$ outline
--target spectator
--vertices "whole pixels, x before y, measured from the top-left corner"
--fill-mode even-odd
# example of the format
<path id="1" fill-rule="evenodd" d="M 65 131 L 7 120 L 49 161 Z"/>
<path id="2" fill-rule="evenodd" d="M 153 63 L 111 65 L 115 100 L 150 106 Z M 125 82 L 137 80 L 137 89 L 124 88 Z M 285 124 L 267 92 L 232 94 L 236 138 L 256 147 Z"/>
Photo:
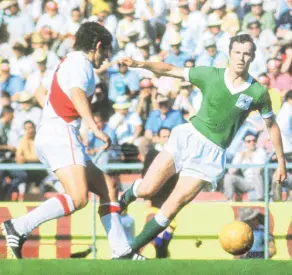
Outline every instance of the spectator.
<path id="1" fill-rule="evenodd" d="M 210 5 L 211 11 L 217 15 L 222 21 L 222 23 L 221 27 L 222 31 L 227 32 L 231 37 L 235 35 L 240 30 L 240 26 L 239 19 L 236 13 L 232 12 L 229 8 L 227 11 L 227 1 L 225 0 L 217 0 L 215 1 L 211 1 Z"/>
<path id="2" fill-rule="evenodd" d="M 9 93 L 5 91 L 1 91 L 0 96 L 0 114 L 5 106 L 10 106 L 11 104 L 11 97 Z"/>
<path id="3" fill-rule="evenodd" d="M 287 0 L 285 1 L 288 8 L 288 10 L 282 13 L 277 24 L 277 29 L 276 34 L 278 38 L 283 39 L 289 35 L 292 31 L 292 2 L 291 0 Z"/>
<path id="4" fill-rule="evenodd" d="M 73 31 L 71 30 L 75 30 L 77 31 L 80 25 L 82 20 L 81 13 L 80 9 L 77 7 L 71 10 L 70 18 L 67 18 L 67 20 L 63 28 L 62 33 L 61 33 L 63 37 L 66 37 L 67 34 L 71 32 Z"/>
<path id="5" fill-rule="evenodd" d="M 185 123 L 185 121 L 181 112 L 182 111 L 172 109 L 170 106 L 170 100 L 168 97 L 158 94 L 156 99 L 159 107 L 158 110 L 154 110 L 150 113 L 145 126 L 145 137 L 149 139 L 156 138 L 160 128 L 165 127 L 171 129 L 178 125 Z"/>
<path id="6" fill-rule="evenodd" d="M 119 67 L 119 71 L 118 73 L 111 76 L 109 86 L 109 99 L 113 101 L 115 101 L 117 97 L 117 96 L 128 95 L 135 96 L 136 94 L 139 90 L 140 89 L 139 84 L 139 77 L 137 73 L 135 71 L 129 70 L 127 66 L 120 64 L 117 66 Z"/>
<path id="7" fill-rule="evenodd" d="M 151 213 L 148 215 L 147 220 L 151 219 L 158 211 L 161 207 L 164 202 L 168 197 L 174 188 L 177 182 L 178 178 L 178 173 L 169 179 L 165 183 L 161 189 L 152 197 L 149 200 L 151 208 Z M 156 251 L 156 258 L 166 258 L 169 256 L 168 249 L 169 244 L 171 240 L 176 227 L 176 222 L 172 221 L 170 225 L 154 239 L 153 243 Z M 157 155 L 162 151 L 163 147 L 167 142 L 170 136 L 171 130 L 167 128 L 161 128 L 158 133 L 158 142 L 154 148 L 150 149 L 146 156 L 144 163 L 144 167 L 142 171 L 142 176 L 145 175 L 152 162 Z"/>
<path id="8" fill-rule="evenodd" d="M 286 92 L 292 88 L 292 78 L 290 74 L 288 73 L 281 73 L 281 60 L 280 60 L 276 58 L 272 58 L 267 61 L 268 73 L 268 75 L 270 79 L 270 84 L 269 88 L 274 88 L 278 89 L 282 97 L 283 99 L 286 93 Z"/>
<path id="9" fill-rule="evenodd" d="M 241 169 L 235 168 L 230 168 L 228 172 L 224 178 L 224 193 L 226 197 L 229 201 L 232 201 L 235 194 L 241 195 L 249 191 L 255 191 L 256 196 L 256 200 L 261 201 L 264 199 L 264 184 L 262 176 L 262 169 L 256 168 L 245 168 Z M 244 143 L 246 150 L 237 153 L 233 159 L 232 164 L 264 164 L 266 159 L 266 154 L 264 150 L 256 148 L 257 136 L 251 132 L 246 132 L 244 139 Z M 242 175 L 239 174 L 241 171 Z"/>
<path id="10" fill-rule="evenodd" d="M 24 90 L 24 80 L 20 76 L 12 75 L 10 72 L 10 66 L 8 60 L 2 60 L 0 67 L 0 85 L 1 91 L 7 91 L 10 95 L 14 102 L 17 98 L 17 94 Z"/>
<path id="11" fill-rule="evenodd" d="M 23 39 L 27 41 L 30 37 L 34 30 L 34 24 L 33 20 L 30 15 L 25 12 L 26 11 L 21 11 L 19 8 L 18 2 L 15 0 L 5 0 L 0 3 L 0 10 L 4 9 L 5 13 L 4 21 L 7 25 L 7 29 L 9 33 L 10 38 L 10 42 L 12 42 L 16 41 L 20 39 Z"/>
<path id="12" fill-rule="evenodd" d="M 239 208 L 239 214 L 238 219 L 248 224 L 251 228 L 253 232 L 254 240 L 252 248 L 245 254 L 239 257 L 242 259 L 263 259 L 264 257 L 265 234 L 264 231 L 264 216 L 257 210 L 251 209 L 253 208 L 249 208 L 245 207 L 247 208 Z M 269 258 L 272 258 L 276 253 L 276 248 L 274 239 L 272 235 L 269 235 Z"/>
<path id="13" fill-rule="evenodd" d="M 249 0 L 249 4 L 251 5 L 251 11 L 245 15 L 243 21 L 242 26 L 242 30 L 245 31 L 247 30 L 247 26 L 250 19 L 254 18 L 259 21 L 262 25 L 262 29 L 265 30 L 265 29 L 269 29 L 274 32 L 276 26 L 275 19 L 272 13 L 270 12 L 265 12 L 263 9 L 263 0 Z"/>
<path id="14" fill-rule="evenodd" d="M 214 38 L 212 37 L 207 39 L 203 42 L 205 49 L 204 53 L 198 56 L 196 62 L 196 66 L 208 66 L 220 68 L 226 68 L 227 66 L 229 61 L 228 56 L 224 53 L 217 50 L 216 42 Z"/>
<path id="15" fill-rule="evenodd" d="M 57 51 L 57 55 L 61 58 L 65 56 L 74 50 L 75 36 L 76 33 L 79 27 L 75 25 L 74 27 L 73 23 L 67 30 L 65 36 L 64 34 L 64 39 L 61 43 Z"/>

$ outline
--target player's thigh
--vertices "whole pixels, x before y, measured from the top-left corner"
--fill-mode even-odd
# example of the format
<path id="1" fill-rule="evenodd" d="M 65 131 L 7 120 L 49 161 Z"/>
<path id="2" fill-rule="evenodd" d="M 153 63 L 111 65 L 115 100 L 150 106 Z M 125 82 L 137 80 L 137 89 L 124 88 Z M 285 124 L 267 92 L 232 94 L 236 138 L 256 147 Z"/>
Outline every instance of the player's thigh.
<path id="1" fill-rule="evenodd" d="M 139 186 L 138 192 L 140 197 L 145 197 L 155 195 L 160 189 L 167 180 L 176 173 L 176 170 L 173 157 L 170 153 L 166 151 L 161 151 L 156 157 L 152 163 L 144 176 L 143 180 Z"/>
<path id="2" fill-rule="evenodd" d="M 76 209 L 84 207 L 87 203 L 87 199 L 88 189 L 86 175 L 86 169 L 84 166 L 80 165 L 69 165 L 60 168 L 55 171 L 55 173 L 58 179 L 62 184 L 64 188 L 66 193 L 70 195 L 74 203 Z"/>
<path id="3" fill-rule="evenodd" d="M 164 216 L 170 219 L 173 219 L 176 215 L 182 208 L 196 197 L 207 183 L 206 181 L 196 178 L 189 176 L 181 176 L 178 181 L 176 186 L 168 198 L 164 203 L 161 208 L 161 210 Z"/>
<path id="4" fill-rule="evenodd" d="M 90 191 L 100 196 L 100 199 L 101 203 L 110 202 L 117 202 L 117 198 L 118 192 L 117 186 L 114 180 L 108 175 L 102 171 L 97 167 L 90 161 L 87 161 L 86 172 L 88 182 L 88 186 L 89 190 Z"/>

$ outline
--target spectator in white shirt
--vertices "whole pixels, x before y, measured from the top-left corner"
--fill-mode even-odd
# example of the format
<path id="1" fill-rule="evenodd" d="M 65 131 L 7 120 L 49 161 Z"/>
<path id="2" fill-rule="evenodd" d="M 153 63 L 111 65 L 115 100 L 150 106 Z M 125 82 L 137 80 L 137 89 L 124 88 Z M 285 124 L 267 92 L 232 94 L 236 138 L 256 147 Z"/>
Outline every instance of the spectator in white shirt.
<path id="1" fill-rule="evenodd" d="M 262 175 L 262 169 L 256 168 L 245 168 L 241 169 L 235 168 L 230 168 L 228 172 L 224 178 L 224 193 L 226 197 L 229 201 L 233 200 L 235 194 L 240 195 L 249 191 L 255 191 L 256 199 L 261 202 L 264 198 L 264 183 Z M 264 164 L 266 159 L 266 154 L 264 150 L 256 147 L 257 139 L 257 135 L 252 132 L 247 132 L 244 138 L 244 143 L 246 150 L 237 153 L 233 159 L 232 164 Z"/>
<path id="2" fill-rule="evenodd" d="M 78 7 L 73 9 L 72 10 L 70 16 L 69 18 L 68 16 L 67 22 L 66 22 L 62 31 L 62 36 L 66 36 L 68 33 L 72 31 L 72 29 L 78 29 L 80 25 L 82 20 L 81 13 L 80 9 Z"/>

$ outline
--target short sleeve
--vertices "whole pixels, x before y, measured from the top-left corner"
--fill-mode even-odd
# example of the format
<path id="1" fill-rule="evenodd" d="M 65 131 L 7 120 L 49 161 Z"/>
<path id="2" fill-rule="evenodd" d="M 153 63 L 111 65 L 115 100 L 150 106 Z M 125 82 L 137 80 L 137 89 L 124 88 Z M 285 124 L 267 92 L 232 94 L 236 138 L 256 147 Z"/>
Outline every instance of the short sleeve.
<path id="1" fill-rule="evenodd" d="M 266 91 L 259 99 L 257 105 L 257 109 L 260 113 L 263 119 L 264 118 L 268 118 L 273 116 L 274 114 L 272 108 L 272 106 L 270 96 L 268 92 Z"/>
<path id="2" fill-rule="evenodd" d="M 207 82 L 210 82 L 211 75 L 214 71 L 214 68 L 210 67 L 202 66 L 198 67 L 194 67 L 188 70 L 188 79 L 185 79 L 202 90 Z M 187 73 L 187 71 L 184 72 Z"/>

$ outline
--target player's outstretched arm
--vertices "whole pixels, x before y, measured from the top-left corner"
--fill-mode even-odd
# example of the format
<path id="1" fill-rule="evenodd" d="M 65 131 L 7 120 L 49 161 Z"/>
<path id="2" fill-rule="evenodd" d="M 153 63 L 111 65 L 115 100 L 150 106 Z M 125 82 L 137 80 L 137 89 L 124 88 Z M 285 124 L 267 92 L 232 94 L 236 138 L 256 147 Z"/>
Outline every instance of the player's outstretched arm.
<path id="1" fill-rule="evenodd" d="M 89 128 L 91 128 L 97 138 L 101 139 L 105 144 L 102 146 L 101 150 L 105 150 L 109 148 L 111 145 L 111 141 L 108 135 L 103 132 L 103 131 L 99 130 L 93 118 L 93 117 L 88 100 L 86 96 L 86 92 L 81 89 L 76 87 L 77 88 L 72 88 L 70 91 L 72 101 L 76 109 L 80 115 L 85 121 Z"/>
<path id="2" fill-rule="evenodd" d="M 279 166 L 277 172 L 277 177 L 276 179 L 278 183 L 283 183 L 284 179 L 285 181 L 287 177 L 286 167 L 286 163 L 284 155 L 283 150 L 281 135 L 279 127 L 275 120 L 274 116 L 267 118 L 264 119 L 264 120 L 271 138 L 273 145 L 274 145 L 278 161 Z"/>
<path id="3" fill-rule="evenodd" d="M 35 97 L 38 103 L 41 107 L 42 108 L 44 107 L 47 93 L 47 89 L 41 84 L 37 89 L 35 93 Z"/>
<path id="4" fill-rule="evenodd" d="M 184 79 L 184 68 L 179 68 L 163 62 L 151 62 L 137 61 L 129 57 L 124 57 L 119 60 L 118 63 L 126 65 L 130 67 L 141 68 L 149 70 L 156 74 L 160 76 L 166 76 Z"/>

